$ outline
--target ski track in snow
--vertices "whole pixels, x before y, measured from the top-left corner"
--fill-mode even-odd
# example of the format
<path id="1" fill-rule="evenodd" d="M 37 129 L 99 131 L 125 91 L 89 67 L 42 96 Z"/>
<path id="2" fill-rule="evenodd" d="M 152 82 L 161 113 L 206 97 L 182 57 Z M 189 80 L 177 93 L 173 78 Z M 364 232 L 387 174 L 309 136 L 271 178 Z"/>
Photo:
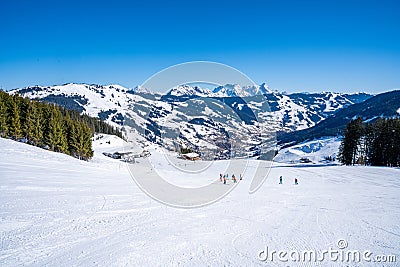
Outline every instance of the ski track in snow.
<path id="1" fill-rule="evenodd" d="M 230 194 L 217 203 L 197 209 L 179 209 L 165 206 L 151 199 L 136 186 L 125 167 L 119 162 L 108 159 L 95 149 L 95 156 L 92 162 L 83 162 L 61 154 L 51 152 L 0 138 L 0 238 L 0 266 L 28 265 L 33 266 L 171 266 L 259 266 L 334 266 L 332 262 L 301 263 L 259 262 L 256 254 L 267 245 L 271 249 L 301 250 L 312 249 L 319 251 L 331 247 L 336 248 L 337 239 L 346 239 L 350 249 L 369 250 L 376 254 L 395 254 L 399 261 L 400 235 L 400 193 L 400 170 L 391 168 L 328 166 L 303 166 L 275 163 L 265 183 L 255 194 L 248 194 L 251 178 L 245 174 L 244 178 Z M 283 175 L 283 185 L 278 185 L 279 175 Z M 296 176 L 299 180 L 299 185 L 292 184 Z M 384 266 L 395 266 L 399 263 L 394 263 Z"/>

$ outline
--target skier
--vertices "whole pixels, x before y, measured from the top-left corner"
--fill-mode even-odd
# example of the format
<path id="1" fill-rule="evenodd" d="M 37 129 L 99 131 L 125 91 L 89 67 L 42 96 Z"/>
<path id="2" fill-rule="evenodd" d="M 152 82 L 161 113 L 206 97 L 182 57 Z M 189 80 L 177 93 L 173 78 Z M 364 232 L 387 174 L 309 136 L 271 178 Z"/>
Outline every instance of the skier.
<path id="1" fill-rule="evenodd" d="M 298 180 L 299 179 L 295 178 L 295 185 L 298 185 Z"/>
<path id="2" fill-rule="evenodd" d="M 220 174 L 220 182 L 222 182 L 222 174 Z"/>
<path id="3" fill-rule="evenodd" d="M 235 175 L 233 173 L 232 178 L 233 182 L 236 183 L 237 181 Z"/>
<path id="4" fill-rule="evenodd" d="M 283 179 L 281 175 L 279 179 L 279 184 L 282 184 L 283 183 Z"/>
<path id="5" fill-rule="evenodd" d="M 224 175 L 223 179 L 223 183 L 226 184 L 226 177 Z"/>
<path id="6" fill-rule="evenodd" d="M 240 180 L 242 180 L 243 176 L 242 178 L 242 174 L 240 174 Z"/>

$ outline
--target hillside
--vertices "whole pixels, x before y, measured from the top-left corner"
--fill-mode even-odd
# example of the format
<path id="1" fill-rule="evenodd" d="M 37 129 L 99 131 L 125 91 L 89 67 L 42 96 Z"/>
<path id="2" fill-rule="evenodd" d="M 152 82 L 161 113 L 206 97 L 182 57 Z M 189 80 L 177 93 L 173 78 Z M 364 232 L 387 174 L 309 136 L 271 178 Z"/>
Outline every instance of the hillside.
<path id="1" fill-rule="evenodd" d="M 96 133 L 109 133 L 122 136 L 120 131 L 112 127 L 99 119 L 82 114 L 74 110 L 70 110 L 64 107 L 45 102 L 41 102 L 22 97 L 17 94 L 10 95 L 0 90 L 0 137 L 8 138 L 40 147 L 45 149 L 64 153 L 80 159 L 89 159 L 93 156 L 91 136 Z"/>
<path id="2" fill-rule="evenodd" d="M 295 164 L 296 163 L 302 163 L 302 159 L 307 163 L 306 161 L 310 160 L 309 164 L 340 164 L 337 159 L 341 139 L 336 137 L 322 137 L 324 138 L 315 139 L 311 141 L 307 141 L 279 150 L 278 154 L 274 159 L 275 162 Z"/>
<path id="3" fill-rule="evenodd" d="M 363 102 L 352 105 L 346 108 L 338 111 L 330 117 L 316 125 L 307 129 L 302 130 L 289 133 L 282 133 L 278 135 L 278 140 L 280 144 L 291 143 L 295 143 L 325 136 L 333 136 L 340 134 L 350 120 L 357 117 L 361 117 L 364 122 L 372 122 L 380 117 L 399 117 L 400 115 L 399 111 L 400 105 L 400 91 L 394 91 L 390 92 L 384 93 L 375 96 Z"/>
<path id="4" fill-rule="evenodd" d="M 312 127 L 344 108 L 363 101 L 371 96 L 363 93 L 353 94 L 339 94 L 330 92 L 310 94 L 305 93 L 293 94 L 284 94 L 270 90 L 266 84 L 244 87 L 229 84 L 210 89 L 187 85 L 178 86 L 173 88 L 163 95 L 152 93 L 141 86 L 131 90 L 117 85 L 106 85 L 66 84 L 61 86 L 49 86 L 45 87 L 37 86 L 14 90 L 11 94 L 17 93 L 30 98 L 55 103 L 73 108 L 81 112 L 101 119 L 114 126 L 122 129 L 144 139 L 158 144 L 172 150 L 178 150 L 182 147 L 188 147 L 202 154 L 203 157 L 225 159 L 233 157 L 267 157 L 274 145 L 276 132 L 290 132 Z"/>

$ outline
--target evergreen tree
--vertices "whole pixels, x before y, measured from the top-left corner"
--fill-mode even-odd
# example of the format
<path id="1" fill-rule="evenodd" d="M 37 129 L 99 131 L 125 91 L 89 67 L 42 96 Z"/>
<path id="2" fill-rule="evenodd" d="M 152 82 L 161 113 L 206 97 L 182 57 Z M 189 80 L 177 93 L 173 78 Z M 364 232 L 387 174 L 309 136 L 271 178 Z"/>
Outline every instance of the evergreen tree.
<path id="1" fill-rule="evenodd" d="M 78 122 L 78 123 L 73 124 L 71 128 L 71 136 L 70 147 L 71 145 L 73 155 L 78 158 L 87 160 L 93 156 L 92 145 L 92 138 L 91 140 L 92 135 L 90 129 L 86 124 L 82 122 Z"/>
<path id="2" fill-rule="evenodd" d="M 354 142 L 361 132 L 359 124 L 352 121 L 348 124 L 345 131 L 345 135 L 342 140 L 339 153 L 339 157 L 342 163 L 349 165 L 356 162 L 376 166 L 388 166 L 395 167 L 400 166 L 400 119 L 396 118 L 397 119 L 392 118 L 386 119 L 380 118 L 373 124 L 368 124 L 365 126 L 365 130 L 360 139 L 363 140 L 362 145 L 362 149 L 357 149 L 356 153 L 359 157 L 355 162 L 354 145 L 353 140 Z"/>
<path id="3" fill-rule="evenodd" d="M 89 158 L 93 157 L 92 142 L 92 134 L 90 129 L 88 125 L 86 124 L 82 124 L 82 131 L 84 142 L 83 156 L 85 160 L 89 159 Z"/>
<path id="4" fill-rule="evenodd" d="M 19 112 L 22 135 L 22 136 L 27 137 L 27 131 L 26 133 L 27 128 L 26 126 L 28 117 L 30 116 L 29 111 L 29 109 L 31 101 L 27 98 L 23 98 L 19 96 L 17 94 L 13 96 L 14 98 L 14 100 L 17 104 Z"/>
<path id="5" fill-rule="evenodd" d="M 14 99 L 16 98 L 12 97 L 14 98 L 10 98 L 8 109 L 9 118 L 8 119 L 8 136 L 17 139 L 22 137 L 22 132 L 20 120 L 20 114 L 18 106 L 18 104 Z"/>
<path id="6" fill-rule="evenodd" d="M 375 137 L 375 133 L 373 124 L 368 123 L 365 127 L 364 149 L 365 159 L 364 164 L 367 165 L 370 163 L 371 159 L 373 156 L 374 151 L 373 150 L 373 144 Z"/>
<path id="7" fill-rule="evenodd" d="M 374 133 L 373 135 L 374 137 L 372 141 L 371 148 L 371 157 L 370 164 L 374 166 L 384 166 L 385 164 L 385 151 L 386 147 L 385 143 L 386 141 L 385 124 L 386 124 L 384 119 L 380 118 L 375 122 L 373 131 Z"/>
<path id="8" fill-rule="evenodd" d="M 41 145 L 43 144 L 44 130 L 43 131 L 44 125 L 44 117 L 43 113 L 42 106 L 40 103 L 35 101 L 36 102 L 33 102 L 35 111 L 33 117 L 32 115 L 33 125 L 33 132 L 32 139 L 33 143 L 37 145 Z"/>
<path id="9" fill-rule="evenodd" d="M 72 111 L 55 105 L 37 101 L 33 101 L 19 96 L 17 94 L 12 96 L 0 90 L 0 137 L 11 137 L 15 139 L 25 137 L 29 143 L 39 146 L 49 146 L 51 150 L 72 155 L 81 159 L 88 160 L 93 156 L 92 143 L 92 136 L 95 132 L 115 134 L 121 137 L 122 133 L 118 130 L 104 122 L 98 119 L 83 115 L 76 111 Z"/>
<path id="10" fill-rule="evenodd" d="M 63 124 L 61 111 L 54 105 L 52 105 L 50 109 L 50 114 L 48 120 L 48 130 L 46 138 L 46 140 L 51 149 L 51 150 L 59 152 L 67 153 L 68 151 L 67 139 L 66 138 L 64 126 Z"/>
<path id="11" fill-rule="evenodd" d="M 0 91 L 0 137 L 4 137 L 7 136 L 8 128 L 8 126 L 7 119 L 9 115 L 7 109 L 7 104 L 9 95 L 2 91 Z"/>
<path id="12" fill-rule="evenodd" d="M 357 160 L 357 155 L 360 151 L 361 145 L 361 139 L 363 135 L 364 131 L 362 120 L 359 116 L 358 118 L 349 122 L 345 129 L 343 138 L 341 144 L 339 148 L 339 159 L 343 164 L 348 165 L 354 165 Z"/>
<path id="13" fill-rule="evenodd" d="M 393 131 L 392 129 L 393 135 L 393 144 L 394 148 L 393 149 L 393 157 L 392 155 L 393 165 L 395 167 L 400 167 L 400 120 L 398 117 L 394 122 Z"/>
<path id="14" fill-rule="evenodd" d="M 30 102 L 28 105 L 27 111 L 25 116 L 25 122 L 22 127 L 23 128 L 23 132 L 25 136 L 28 140 L 33 140 L 35 132 L 35 122 L 36 112 L 36 108 L 33 102 Z"/>

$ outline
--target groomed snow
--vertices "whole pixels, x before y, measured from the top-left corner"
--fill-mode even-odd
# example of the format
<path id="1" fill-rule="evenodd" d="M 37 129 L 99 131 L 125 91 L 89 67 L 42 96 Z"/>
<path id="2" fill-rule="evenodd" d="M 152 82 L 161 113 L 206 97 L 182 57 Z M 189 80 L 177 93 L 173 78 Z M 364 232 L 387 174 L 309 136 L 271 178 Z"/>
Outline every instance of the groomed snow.
<path id="1" fill-rule="evenodd" d="M 90 162 L 80 161 L 68 156 L 0 138 L 0 229 L 1 235 L 0 266 L 30 265 L 37 266 L 179 266 L 267 266 L 308 265 L 333 266 L 332 262 L 304 264 L 300 263 L 259 262 L 257 255 L 266 245 L 271 249 L 315 249 L 319 251 L 336 246 L 337 239 L 346 239 L 350 249 L 369 250 L 376 254 L 395 254 L 399 262 L 400 232 L 400 173 L 400 169 L 371 167 L 313 166 L 275 164 L 263 186 L 255 194 L 248 194 L 250 179 L 245 172 L 244 178 L 230 194 L 215 204 L 195 209 L 177 209 L 160 204 L 147 196 L 134 184 L 124 164 L 101 155 L 102 145 L 96 144 L 95 158 Z M 299 186 L 292 185 L 295 176 L 299 179 Z M 278 184 L 279 175 L 283 176 L 283 185 Z M 395 262 L 385 266 L 396 266 Z M 135 165 L 140 169 L 140 162 Z"/>

